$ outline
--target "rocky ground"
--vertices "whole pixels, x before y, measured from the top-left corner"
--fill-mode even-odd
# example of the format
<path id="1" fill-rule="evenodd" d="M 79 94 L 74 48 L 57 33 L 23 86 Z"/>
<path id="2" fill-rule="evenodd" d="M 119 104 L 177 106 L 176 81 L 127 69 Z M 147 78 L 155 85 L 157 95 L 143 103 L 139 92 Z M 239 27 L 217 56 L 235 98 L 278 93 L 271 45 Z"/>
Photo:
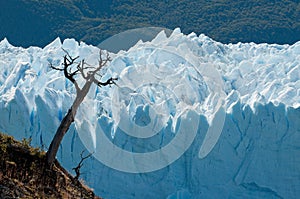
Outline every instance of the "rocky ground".
<path id="1" fill-rule="evenodd" d="M 72 176 L 56 161 L 52 169 L 45 165 L 45 153 L 39 149 L 30 147 L 30 141 L 25 139 L 21 142 L 17 142 L 12 137 L 0 133 L 0 198 L 4 199 L 7 198 L 100 198 L 94 195 L 92 190 L 87 187 L 81 182 Z"/>

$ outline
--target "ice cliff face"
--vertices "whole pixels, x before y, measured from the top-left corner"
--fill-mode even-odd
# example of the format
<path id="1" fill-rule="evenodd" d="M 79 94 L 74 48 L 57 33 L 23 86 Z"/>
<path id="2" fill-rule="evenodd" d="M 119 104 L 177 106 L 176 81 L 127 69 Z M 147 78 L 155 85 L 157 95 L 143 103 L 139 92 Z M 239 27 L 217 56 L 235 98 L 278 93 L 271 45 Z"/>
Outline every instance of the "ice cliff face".
<path id="1" fill-rule="evenodd" d="M 76 120 L 65 137 L 58 153 L 58 159 L 70 171 L 79 162 L 81 151 L 87 148 L 95 153 L 93 158 L 87 160 L 84 164 L 82 175 L 87 184 L 93 188 L 97 194 L 106 198 L 296 198 L 300 193 L 300 43 L 288 45 L 242 43 L 225 45 L 214 41 L 202 34 L 198 37 L 194 34 L 182 35 L 176 28 L 168 39 L 162 32 L 151 42 L 137 44 L 127 51 L 112 55 L 113 61 L 103 72 L 102 79 L 118 77 L 118 86 L 97 88 L 93 87 L 79 110 Z M 62 42 L 57 39 L 43 49 L 32 47 L 25 49 L 12 46 L 4 39 L 0 44 L 0 131 L 7 132 L 19 139 L 26 137 L 32 137 L 32 144 L 47 149 L 59 123 L 70 106 L 75 96 L 75 88 L 60 72 L 51 70 L 48 66 L 49 62 L 59 67 L 63 54 L 62 47 L 74 56 L 78 55 L 90 64 L 97 64 L 98 48 L 69 39 Z M 154 159 L 159 148 L 162 152 Z M 175 148 L 169 147 L 175 141 Z M 178 137 L 183 138 L 178 143 Z"/>

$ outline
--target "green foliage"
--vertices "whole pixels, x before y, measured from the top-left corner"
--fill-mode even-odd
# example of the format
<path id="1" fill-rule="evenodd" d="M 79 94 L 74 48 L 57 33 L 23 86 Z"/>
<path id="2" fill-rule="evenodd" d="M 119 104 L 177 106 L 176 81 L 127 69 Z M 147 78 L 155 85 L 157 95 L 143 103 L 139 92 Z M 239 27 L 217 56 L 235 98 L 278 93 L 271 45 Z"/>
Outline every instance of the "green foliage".
<path id="1" fill-rule="evenodd" d="M 7 152 L 7 146 L 13 143 L 14 140 L 12 136 L 10 136 L 3 134 L 0 132 L 0 154 L 3 154 Z"/>
<path id="2" fill-rule="evenodd" d="M 31 137 L 29 138 L 23 138 L 21 141 L 22 145 L 26 148 L 30 148 L 32 139 Z"/>
<path id="3" fill-rule="evenodd" d="M 0 13 L 1 24 L 0 31 L 0 38 L 7 37 L 12 43 L 20 44 L 24 46 L 35 45 L 43 46 L 47 44 L 59 35 L 63 39 L 70 37 L 96 45 L 108 37 L 120 32 L 128 29 L 149 26 L 156 26 L 170 28 L 180 27 L 183 32 L 187 34 L 193 32 L 198 34 L 203 33 L 218 41 L 225 43 L 233 42 L 280 43 L 293 43 L 300 40 L 300 2 L 295 0 L 254 0 L 250 1 L 218 0 L 146 0 L 144 1 L 136 0 L 45 0 L 41 1 L 37 0 L 12 0 L 8 1 L 0 1 L 0 7 L 4 9 Z"/>
<path id="4" fill-rule="evenodd" d="M 32 139 L 30 138 L 24 138 L 19 142 L 15 140 L 14 139 L 12 136 L 7 135 L 0 132 L 0 156 L 3 158 L 10 154 L 5 154 L 9 151 L 6 150 L 10 147 L 14 147 L 19 148 L 25 151 L 32 156 L 36 156 L 37 158 L 41 158 L 45 156 L 45 153 L 41 148 L 37 147 L 32 147 L 31 144 Z"/>

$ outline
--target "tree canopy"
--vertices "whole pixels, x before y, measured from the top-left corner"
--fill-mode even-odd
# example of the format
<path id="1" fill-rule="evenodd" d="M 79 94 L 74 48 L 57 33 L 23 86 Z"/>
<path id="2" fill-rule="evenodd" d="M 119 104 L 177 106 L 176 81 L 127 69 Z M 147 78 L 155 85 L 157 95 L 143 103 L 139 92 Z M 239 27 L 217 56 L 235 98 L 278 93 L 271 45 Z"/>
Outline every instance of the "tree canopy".
<path id="1" fill-rule="evenodd" d="M 215 40 L 225 43 L 230 43 L 243 42 L 291 44 L 300 40 L 300 2 L 295 0 L 254 0 L 250 1 L 232 0 L 153 0 L 149 1 L 131 0 L 46 0 L 42 1 L 34 0 L 9 0 L 11 1 L 0 1 L 1 12 L 0 13 L 1 24 L 0 29 L 0 39 L 7 37 L 12 44 L 26 47 L 32 45 L 44 46 L 57 37 L 66 38 L 71 37 L 85 42 L 89 44 L 97 45 L 105 39 L 115 34 L 128 29 L 141 27 L 156 26 L 172 29 L 180 27 L 183 32 L 187 34 L 193 32 L 198 34 L 203 33 Z"/>

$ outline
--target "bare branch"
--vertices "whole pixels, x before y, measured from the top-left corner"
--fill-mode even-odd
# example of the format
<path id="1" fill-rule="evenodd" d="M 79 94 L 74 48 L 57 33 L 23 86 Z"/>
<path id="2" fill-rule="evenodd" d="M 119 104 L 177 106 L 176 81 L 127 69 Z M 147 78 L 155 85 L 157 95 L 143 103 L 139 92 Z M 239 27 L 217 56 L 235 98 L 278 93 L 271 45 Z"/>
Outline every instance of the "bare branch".
<path id="1" fill-rule="evenodd" d="M 74 58 L 72 58 L 72 57 L 69 53 L 68 51 L 63 48 L 62 49 L 66 54 L 66 58 L 67 56 L 68 61 L 74 63 L 75 60 L 79 58 L 79 56 L 78 56 Z"/>
<path id="2" fill-rule="evenodd" d="M 78 74 L 78 72 L 81 72 L 78 69 L 73 72 L 71 72 L 71 67 L 79 57 L 80 56 L 78 56 L 74 58 L 71 57 L 67 51 L 63 49 L 63 51 L 67 54 L 64 57 L 63 63 L 64 69 L 63 67 L 64 75 L 67 79 L 68 79 L 74 84 L 77 91 L 80 91 L 80 89 L 78 85 L 78 84 L 74 78 L 74 76 Z"/>
<path id="3" fill-rule="evenodd" d="M 80 57 L 78 56 L 74 58 L 69 54 L 69 52 L 62 48 L 62 49 L 66 54 L 63 58 L 63 68 L 54 67 L 51 63 L 49 64 L 51 68 L 56 70 L 63 71 L 66 78 L 72 82 L 74 84 L 77 91 L 80 92 L 81 90 L 78 85 L 77 82 L 74 77 L 80 73 L 83 78 L 87 81 L 89 81 L 93 82 L 99 86 L 104 86 L 114 84 L 117 79 L 118 78 L 111 78 L 109 79 L 105 82 L 98 81 L 95 76 L 102 77 L 102 76 L 99 72 L 107 63 L 111 61 L 111 59 L 108 52 L 104 55 L 103 50 L 100 49 L 99 54 L 98 66 L 96 67 L 90 66 L 90 65 L 86 63 L 84 59 L 77 64 L 77 69 L 72 72 L 72 65 L 76 63 L 76 60 Z"/>
<path id="4" fill-rule="evenodd" d="M 103 66 L 105 66 L 110 60 L 111 62 L 111 57 L 110 57 L 108 52 L 107 51 L 106 56 L 103 60 L 102 54 L 102 50 L 100 48 L 99 55 L 99 60 L 98 64 L 99 63 L 97 68 L 93 71 L 92 75 L 95 76 L 96 73 L 100 71 L 101 68 L 102 70 Z"/>
<path id="5" fill-rule="evenodd" d="M 77 66 L 77 68 L 80 72 L 83 78 L 86 79 L 87 78 L 84 72 L 84 66 L 83 68 L 84 62 L 84 60 L 82 60 Z"/>
<path id="6" fill-rule="evenodd" d="M 94 75 L 97 76 L 101 78 L 102 78 L 102 75 L 97 73 Z"/>
<path id="7" fill-rule="evenodd" d="M 83 150 L 80 155 L 81 159 L 77 166 L 73 168 L 71 168 L 75 171 L 76 175 L 74 178 L 78 180 L 80 176 L 81 173 L 80 170 L 83 165 L 83 161 L 88 158 L 92 156 L 93 153 L 89 153 L 87 156 L 83 156 L 83 152 L 84 154 L 85 150 Z"/>
<path id="8" fill-rule="evenodd" d="M 72 65 L 73 63 L 77 58 L 76 59 L 71 57 L 69 60 L 66 55 L 65 57 L 64 55 L 64 64 L 63 62 L 64 67 L 62 68 L 60 68 L 53 66 L 53 64 L 49 62 L 49 65 L 52 69 L 60 71 L 64 71 L 64 76 L 72 82 L 75 86 L 76 90 L 80 90 L 80 89 L 75 79 L 74 80 L 74 76 L 78 74 L 79 70 L 75 70 L 74 72 L 71 72 L 71 68 L 70 67 L 68 72 L 68 67 Z M 71 60 L 71 62 L 68 61 Z"/>
<path id="9" fill-rule="evenodd" d="M 75 71 L 71 73 L 71 69 L 70 71 L 70 75 L 73 76 L 77 75 L 78 73 L 79 72 L 80 72 L 78 69 L 76 70 Z"/>
<path id="10" fill-rule="evenodd" d="M 61 71 L 65 70 L 62 68 L 58 68 L 53 66 L 53 65 L 49 60 L 49 67 L 50 67 L 55 70 Z"/>
<path id="11" fill-rule="evenodd" d="M 81 74 L 83 78 L 87 80 L 88 78 L 88 77 L 85 72 L 85 70 L 90 69 L 95 69 L 95 67 L 93 67 L 86 63 L 84 59 L 77 65 L 77 68 Z M 88 67 L 84 67 L 84 65 L 88 65 Z M 86 72 L 89 73 L 89 72 L 90 71 Z"/>
<path id="12" fill-rule="evenodd" d="M 60 71 L 64 71 L 64 76 L 74 84 L 76 88 L 76 97 L 71 107 L 68 112 L 64 117 L 60 124 L 50 145 L 46 155 L 47 162 L 49 166 L 53 165 L 59 146 L 64 136 L 69 129 L 70 126 L 74 121 L 75 116 L 80 104 L 81 104 L 88 93 L 91 86 L 94 83 L 101 87 L 104 86 L 113 84 L 118 85 L 114 82 L 119 78 L 109 78 L 107 81 L 103 82 L 97 80 L 96 77 L 101 77 L 100 71 L 111 59 L 107 52 L 105 57 L 100 49 L 99 55 L 100 57 L 98 66 L 94 67 L 88 65 L 84 60 L 76 62 L 79 56 L 73 58 L 67 51 L 63 49 L 66 54 L 63 58 L 63 62 L 62 64 L 63 68 L 55 67 L 50 63 L 49 64 L 51 68 Z M 83 161 L 91 156 L 93 154 L 90 154 L 84 157 L 82 151 L 81 156 L 81 160 L 78 165 L 74 169 L 76 174 L 75 179 L 78 179 L 80 175 L 80 169 L 83 165 Z M 85 81 L 84 85 L 80 89 L 75 78 L 74 77 L 80 73 Z"/>
<path id="13" fill-rule="evenodd" d="M 116 85 L 115 81 L 119 79 L 117 78 L 111 78 L 113 77 L 109 78 L 106 82 L 102 82 L 95 79 L 94 78 L 94 83 L 98 85 L 99 87 L 103 86 L 112 85 L 110 84 L 115 84 Z"/>

